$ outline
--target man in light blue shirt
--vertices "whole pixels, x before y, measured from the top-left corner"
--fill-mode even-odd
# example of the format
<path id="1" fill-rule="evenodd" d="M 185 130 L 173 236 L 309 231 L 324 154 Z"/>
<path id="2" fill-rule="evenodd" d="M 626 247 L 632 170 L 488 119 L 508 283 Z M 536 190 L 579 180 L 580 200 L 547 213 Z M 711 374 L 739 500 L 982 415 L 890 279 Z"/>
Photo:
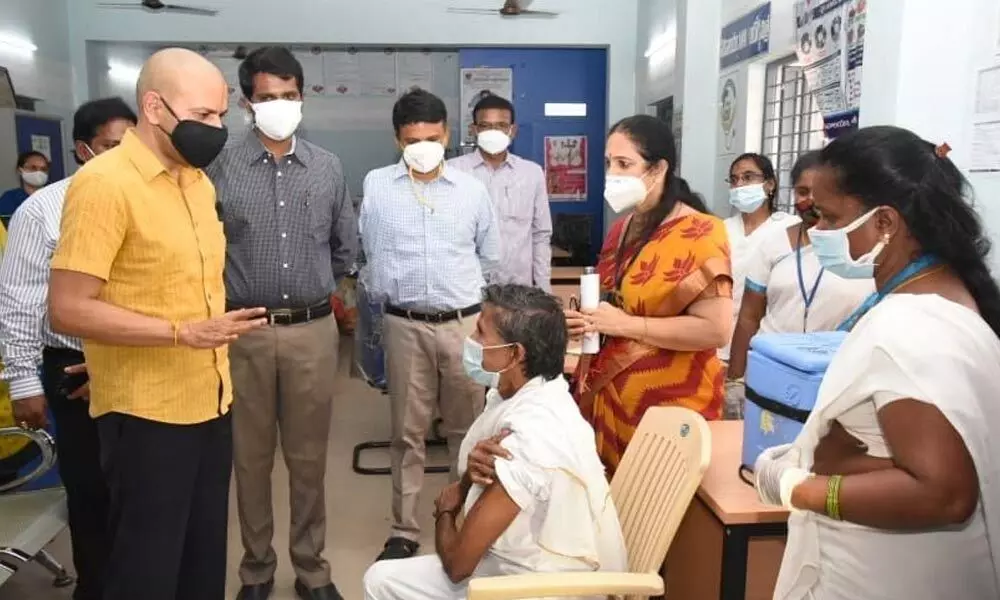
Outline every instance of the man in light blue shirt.
<path id="1" fill-rule="evenodd" d="M 371 172 L 365 178 L 359 225 L 366 264 L 360 277 L 373 300 L 384 303 L 383 341 L 392 417 L 391 466 L 393 485 L 393 527 L 379 560 L 406 558 L 417 553 L 420 530 L 417 518 L 417 504 L 424 477 L 425 448 L 423 444 L 436 408 L 442 420 L 442 430 L 448 442 L 453 478 L 462 437 L 484 406 L 484 389 L 466 376 L 462 360 L 464 341 L 475 329 L 482 289 L 501 259 L 499 232 L 488 191 L 477 179 L 443 164 L 448 135 L 446 107 L 438 97 L 421 89 L 402 96 L 393 108 L 393 124 L 403 161 Z"/>
<path id="2" fill-rule="evenodd" d="M 449 166 L 470 173 L 486 185 L 491 195 L 502 237 L 502 262 L 492 281 L 498 283 L 515 283 L 537 287 L 551 292 L 551 249 L 552 223 L 546 183 L 543 169 L 536 163 L 513 154 L 508 149 L 517 131 L 514 107 L 507 99 L 494 95 L 488 95 L 479 101 L 473 110 L 472 132 L 476 135 L 478 150 L 447 161 Z"/>

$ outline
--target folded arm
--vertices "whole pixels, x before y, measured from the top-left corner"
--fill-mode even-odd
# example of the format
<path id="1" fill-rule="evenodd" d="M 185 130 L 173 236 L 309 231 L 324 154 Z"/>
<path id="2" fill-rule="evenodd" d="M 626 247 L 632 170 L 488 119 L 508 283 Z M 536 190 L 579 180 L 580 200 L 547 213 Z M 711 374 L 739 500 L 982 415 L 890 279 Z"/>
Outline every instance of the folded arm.
<path id="1" fill-rule="evenodd" d="M 499 482 L 495 482 L 486 489 L 473 506 L 460 529 L 456 526 L 454 513 L 444 513 L 439 516 L 436 525 L 436 549 L 450 581 L 457 583 L 470 577 L 489 549 L 517 517 L 521 509 L 510 496 Z"/>

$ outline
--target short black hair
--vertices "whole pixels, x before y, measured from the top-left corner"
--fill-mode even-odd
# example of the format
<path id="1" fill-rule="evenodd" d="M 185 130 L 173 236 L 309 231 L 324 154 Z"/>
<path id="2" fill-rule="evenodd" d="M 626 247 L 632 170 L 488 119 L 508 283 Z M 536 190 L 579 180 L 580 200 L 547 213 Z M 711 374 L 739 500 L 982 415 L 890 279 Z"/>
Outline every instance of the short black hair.
<path id="1" fill-rule="evenodd" d="M 264 46 L 251 51 L 240 65 L 238 72 L 240 86 L 244 97 L 248 99 L 253 96 L 253 79 L 258 74 L 267 74 L 274 75 L 284 80 L 294 79 L 301 95 L 304 89 L 304 76 L 301 64 L 287 47 L 279 46 Z"/>
<path id="2" fill-rule="evenodd" d="M 46 161 L 46 165 L 50 164 L 49 158 L 42 153 L 38 151 L 31 150 L 19 154 L 17 160 L 17 169 L 20 169 L 24 167 L 30 158 L 35 157 L 39 157 Z"/>
<path id="3" fill-rule="evenodd" d="M 115 120 L 124 120 L 137 124 L 137 117 L 135 113 L 121 97 L 109 97 L 95 100 L 84 103 L 75 111 L 72 135 L 74 141 L 83 141 L 89 145 L 98 134 L 98 129 Z"/>
<path id="4" fill-rule="evenodd" d="M 443 101 L 432 93 L 422 89 L 416 89 L 406 93 L 398 99 L 393 108 L 392 115 L 392 121 L 395 132 L 398 136 L 400 129 L 404 126 L 419 123 L 447 123 L 447 110 Z"/>
<path id="5" fill-rule="evenodd" d="M 477 121 L 479 112 L 486 110 L 505 110 L 510 112 L 511 118 L 511 123 L 515 123 L 515 110 L 513 104 L 505 98 L 493 94 L 489 94 L 479 100 L 472 111 L 473 121 Z"/>
<path id="6" fill-rule="evenodd" d="M 515 284 L 492 284 L 483 288 L 482 295 L 483 303 L 497 308 L 497 315 L 494 323 L 504 343 L 520 344 L 525 350 L 524 372 L 528 380 L 541 375 L 546 380 L 553 380 L 563 374 L 567 342 L 566 323 L 560 300 L 538 288 Z"/>
<path id="7" fill-rule="evenodd" d="M 795 186 L 805 171 L 812 169 L 820 165 L 821 159 L 821 153 L 818 149 L 800 155 L 790 172 L 791 184 Z"/>

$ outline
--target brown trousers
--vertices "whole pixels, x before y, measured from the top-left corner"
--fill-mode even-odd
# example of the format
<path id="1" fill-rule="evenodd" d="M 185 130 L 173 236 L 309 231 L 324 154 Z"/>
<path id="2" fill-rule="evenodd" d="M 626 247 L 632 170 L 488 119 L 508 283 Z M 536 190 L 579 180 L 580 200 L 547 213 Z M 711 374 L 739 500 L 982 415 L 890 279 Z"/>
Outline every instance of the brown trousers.
<path id="1" fill-rule="evenodd" d="M 391 403 L 392 436 L 390 453 L 393 489 L 392 503 L 393 523 L 391 535 L 416 541 L 421 534 L 417 514 L 418 501 L 424 478 L 425 442 L 436 409 L 442 420 L 441 432 L 447 438 L 452 477 L 456 478 L 457 456 L 462 440 L 469 426 L 482 411 L 485 399 L 484 388 L 467 377 L 462 364 L 462 352 L 465 338 L 475 331 L 477 315 L 439 324 L 432 324 L 386 314 L 383 325 L 388 389 Z"/>
<path id="2" fill-rule="evenodd" d="M 246 585 L 264 583 L 273 577 L 278 560 L 271 544 L 274 533 L 271 478 L 279 430 L 283 457 L 289 473 L 290 491 L 290 555 L 297 577 L 310 589 L 330 584 L 330 566 L 322 556 L 326 535 L 325 476 L 331 416 L 332 391 L 337 370 L 339 337 L 335 318 L 330 316 L 299 325 L 266 327 L 247 334 L 230 346 L 231 369 L 234 388 L 233 423 L 234 465 L 239 517 L 244 553 L 240 568 L 240 579 Z"/>

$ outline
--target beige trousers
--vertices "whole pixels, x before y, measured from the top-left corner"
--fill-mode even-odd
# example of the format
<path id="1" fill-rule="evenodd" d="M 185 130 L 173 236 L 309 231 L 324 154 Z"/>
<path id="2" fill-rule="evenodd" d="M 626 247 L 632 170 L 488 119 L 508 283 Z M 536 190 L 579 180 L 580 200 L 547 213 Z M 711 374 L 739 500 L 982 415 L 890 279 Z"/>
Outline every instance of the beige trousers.
<path id="1" fill-rule="evenodd" d="M 331 417 L 332 391 L 337 371 L 339 336 L 335 318 L 331 316 L 298 325 L 265 327 L 240 337 L 229 349 L 234 390 L 233 423 L 234 465 L 239 519 L 244 552 L 239 576 L 244 585 L 262 584 L 273 577 L 278 562 L 273 547 L 272 472 L 279 431 L 282 450 L 290 481 L 290 555 L 297 577 L 310 589 L 330 584 L 330 566 L 322 556 L 326 538 L 325 475 Z"/>
<path id="2" fill-rule="evenodd" d="M 425 453 L 425 438 L 430 428 L 435 408 L 442 420 L 441 434 L 447 439 L 452 476 L 456 478 L 457 456 L 462 440 L 469 426 L 482 411 L 485 399 L 485 388 L 468 378 L 462 364 L 462 352 L 465 338 L 474 332 L 478 315 L 472 315 L 446 323 L 432 324 L 386 314 L 383 326 L 387 381 L 391 405 L 392 432 L 390 453 L 393 489 L 392 505 L 393 523 L 391 535 L 416 541 L 421 533 L 416 512 L 424 477 Z"/>

